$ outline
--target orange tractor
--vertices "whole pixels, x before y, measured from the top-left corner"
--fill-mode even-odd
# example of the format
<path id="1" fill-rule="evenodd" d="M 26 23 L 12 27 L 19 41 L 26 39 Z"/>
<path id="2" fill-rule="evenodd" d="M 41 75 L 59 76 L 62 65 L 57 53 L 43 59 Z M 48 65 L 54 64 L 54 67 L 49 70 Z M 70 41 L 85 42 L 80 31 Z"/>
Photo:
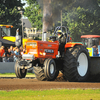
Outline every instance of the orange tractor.
<path id="1" fill-rule="evenodd" d="M 60 70 L 63 74 L 65 79 L 72 82 L 72 81 L 76 82 L 83 81 L 87 81 L 90 73 L 89 58 L 89 54 L 87 49 L 80 43 L 75 43 L 71 42 L 70 38 L 70 34 L 68 32 L 67 28 L 63 26 L 60 26 L 55 29 L 54 35 L 49 38 L 49 41 L 44 41 L 32 40 L 28 40 L 26 43 L 27 54 L 23 54 L 22 59 L 17 61 L 16 60 L 15 69 L 15 73 L 18 78 L 24 78 L 26 75 L 28 67 L 29 68 L 33 67 L 34 71 L 35 74 L 37 79 L 42 81 L 49 80 L 47 81 L 55 80 L 59 73 Z"/>

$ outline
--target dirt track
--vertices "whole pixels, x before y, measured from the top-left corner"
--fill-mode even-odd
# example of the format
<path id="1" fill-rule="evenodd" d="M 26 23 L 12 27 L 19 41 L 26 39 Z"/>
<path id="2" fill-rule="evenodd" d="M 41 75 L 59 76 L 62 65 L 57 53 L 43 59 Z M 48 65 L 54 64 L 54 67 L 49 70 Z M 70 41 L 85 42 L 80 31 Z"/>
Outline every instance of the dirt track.
<path id="1" fill-rule="evenodd" d="M 39 81 L 35 78 L 33 79 L 25 79 L 27 78 L 21 79 L 15 78 L 11 79 L 7 79 L 3 78 L 5 79 L 1 78 L 0 81 L 0 90 L 16 90 L 20 89 L 35 90 L 39 90 L 54 89 L 69 89 L 76 88 L 74 89 L 78 88 L 87 89 L 85 88 L 97 89 L 99 88 L 100 90 L 100 83 L 94 83 L 90 82 L 86 83 L 86 82 L 84 83 L 80 82 L 82 83 L 78 82 L 67 82 L 62 79 L 61 78 L 60 76 L 59 78 L 54 81 Z"/>

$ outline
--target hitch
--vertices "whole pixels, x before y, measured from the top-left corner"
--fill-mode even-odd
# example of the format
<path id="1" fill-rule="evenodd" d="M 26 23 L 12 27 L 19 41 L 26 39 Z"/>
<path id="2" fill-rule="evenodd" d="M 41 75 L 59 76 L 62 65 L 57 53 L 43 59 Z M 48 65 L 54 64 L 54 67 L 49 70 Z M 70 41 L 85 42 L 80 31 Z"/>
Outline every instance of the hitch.
<path id="1" fill-rule="evenodd" d="M 20 69 L 28 69 L 32 67 L 32 63 L 29 61 L 22 59 L 22 60 L 18 62 Z"/>

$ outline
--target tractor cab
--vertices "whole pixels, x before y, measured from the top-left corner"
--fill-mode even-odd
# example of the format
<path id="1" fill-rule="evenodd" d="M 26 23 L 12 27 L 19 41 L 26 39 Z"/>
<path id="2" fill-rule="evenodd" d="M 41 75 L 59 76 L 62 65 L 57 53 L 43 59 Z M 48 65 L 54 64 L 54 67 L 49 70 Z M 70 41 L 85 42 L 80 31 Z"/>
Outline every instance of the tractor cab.
<path id="1" fill-rule="evenodd" d="M 0 25 L 0 37 L 9 36 L 11 35 L 11 28 L 13 28 L 13 26 L 11 25 Z"/>
<path id="2" fill-rule="evenodd" d="M 13 38 L 11 38 L 10 34 L 11 36 L 11 28 L 13 28 L 13 26 L 11 25 L 1 25 L 0 23 L 0 46 L 2 46 L 2 45 L 6 47 L 15 46 L 15 44 L 13 40 Z"/>
<path id="3" fill-rule="evenodd" d="M 9 44 L 12 44 L 10 45 L 15 46 L 16 37 L 15 36 L 11 36 L 11 28 L 13 28 L 13 26 L 11 25 L 1 25 L 0 23 L 0 39 L 1 37 L 0 42 L 4 41 L 6 43 L 2 43 L 4 44 L 5 47 L 5 45 L 8 46 L 7 44 L 9 41 Z M 24 48 L 26 44 L 26 41 L 29 39 L 23 38 L 22 42 L 23 46 Z M 20 33 L 18 32 L 16 32 L 20 30 L 17 29 L 16 31 L 15 35 L 18 35 L 16 33 Z M 6 42 L 6 40 L 7 40 L 7 41 Z"/>
<path id="4" fill-rule="evenodd" d="M 11 36 L 11 29 L 14 27 L 11 25 L 4 25 L 0 24 L 0 38 L 13 42 L 15 42 L 15 37 L 13 36 Z"/>
<path id="5" fill-rule="evenodd" d="M 58 41 L 59 42 L 59 46 L 58 51 L 61 57 L 63 57 L 65 48 L 65 44 L 70 41 L 70 34 L 68 32 L 68 28 L 67 28 L 64 26 L 58 26 L 57 28 L 56 26 L 53 36 L 50 36 L 49 39 L 50 40 L 53 42 Z"/>
<path id="6" fill-rule="evenodd" d="M 65 26 L 60 26 L 56 27 L 56 28 L 53 35 L 49 37 L 49 41 L 50 40 L 54 42 L 55 41 L 59 41 L 59 43 L 63 43 L 66 44 L 67 40 L 66 42 L 67 36 L 67 30 Z"/>
<path id="7" fill-rule="evenodd" d="M 83 45 L 88 49 L 89 55 L 91 57 L 96 57 L 100 56 L 100 35 L 83 35 L 81 36 Z"/>

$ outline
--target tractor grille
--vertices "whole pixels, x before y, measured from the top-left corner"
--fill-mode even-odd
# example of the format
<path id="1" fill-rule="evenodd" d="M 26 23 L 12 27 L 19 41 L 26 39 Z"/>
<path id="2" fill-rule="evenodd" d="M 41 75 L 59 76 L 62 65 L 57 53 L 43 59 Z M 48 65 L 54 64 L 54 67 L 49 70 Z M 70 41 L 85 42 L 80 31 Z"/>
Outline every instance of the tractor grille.
<path id="1" fill-rule="evenodd" d="M 27 46 L 33 46 L 33 47 L 37 46 L 37 43 L 35 43 L 31 42 L 33 43 L 29 42 L 28 41 Z"/>

